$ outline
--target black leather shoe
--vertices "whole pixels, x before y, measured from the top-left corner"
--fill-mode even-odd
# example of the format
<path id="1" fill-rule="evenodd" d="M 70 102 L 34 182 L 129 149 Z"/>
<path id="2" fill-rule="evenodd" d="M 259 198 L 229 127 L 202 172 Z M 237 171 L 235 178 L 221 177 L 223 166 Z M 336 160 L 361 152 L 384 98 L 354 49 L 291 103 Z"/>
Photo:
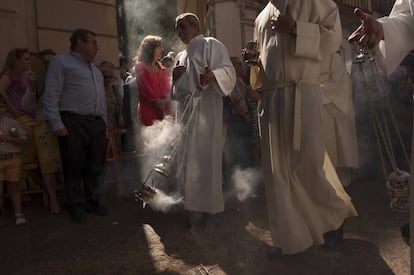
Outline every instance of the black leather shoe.
<path id="1" fill-rule="evenodd" d="M 267 252 L 267 255 L 268 259 L 272 260 L 277 258 L 281 256 L 282 254 L 281 248 L 275 247 L 270 248 Z"/>
<path id="2" fill-rule="evenodd" d="M 189 211 L 188 216 L 188 228 L 201 228 L 205 227 L 207 220 L 207 215 L 206 217 L 205 213 L 192 211 Z"/>
<path id="3" fill-rule="evenodd" d="M 331 231 L 326 232 L 323 236 L 324 240 L 324 247 L 331 247 L 333 246 L 340 241 L 343 240 L 343 236 L 344 232 L 343 227 L 343 223 L 338 229 Z"/>
<path id="4" fill-rule="evenodd" d="M 87 221 L 86 213 L 84 208 L 82 206 L 78 205 L 74 205 L 69 208 L 69 212 L 73 222 L 75 223 L 82 224 L 86 223 Z"/>
<path id="5" fill-rule="evenodd" d="M 107 209 L 102 206 L 99 202 L 95 201 L 88 201 L 86 204 L 86 209 L 87 213 L 94 214 L 98 216 L 108 216 L 109 214 Z"/>
<path id="6" fill-rule="evenodd" d="M 406 223 L 400 228 L 401 232 L 401 235 L 404 241 L 409 245 L 410 241 L 410 226 L 408 221 L 407 223 Z"/>

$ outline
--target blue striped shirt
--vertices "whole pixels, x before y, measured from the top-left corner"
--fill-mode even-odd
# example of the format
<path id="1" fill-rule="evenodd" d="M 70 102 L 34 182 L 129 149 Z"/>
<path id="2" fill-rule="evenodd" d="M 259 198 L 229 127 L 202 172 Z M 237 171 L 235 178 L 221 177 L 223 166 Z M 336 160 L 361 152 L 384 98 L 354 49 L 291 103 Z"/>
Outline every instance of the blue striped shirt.
<path id="1" fill-rule="evenodd" d="M 65 55 L 59 55 L 53 58 L 49 65 L 46 77 L 45 89 L 43 97 L 43 110 L 53 130 L 61 129 L 65 127 L 61 119 L 60 112 L 65 111 L 75 113 L 81 115 L 87 115 L 100 116 L 107 122 L 107 114 L 105 92 L 103 78 L 102 74 L 95 64 L 91 61 L 88 65 L 78 53 L 72 51 Z"/>

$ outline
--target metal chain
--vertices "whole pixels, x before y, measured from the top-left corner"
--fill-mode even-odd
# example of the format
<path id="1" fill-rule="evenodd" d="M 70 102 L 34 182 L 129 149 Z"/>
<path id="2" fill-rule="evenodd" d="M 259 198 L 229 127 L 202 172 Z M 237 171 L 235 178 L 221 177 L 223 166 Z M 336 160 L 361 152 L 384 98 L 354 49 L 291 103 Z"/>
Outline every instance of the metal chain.
<path id="1" fill-rule="evenodd" d="M 408 167 L 410 167 L 410 158 L 409 158 L 407 150 L 402 138 L 401 133 L 401 132 L 396 121 L 394 113 L 391 108 L 391 104 L 389 99 L 387 96 L 386 101 L 386 102 L 390 111 L 390 116 L 396 132 L 402 150 Z"/>
<path id="2" fill-rule="evenodd" d="M 389 138 L 389 133 L 386 138 L 385 129 L 383 128 L 377 112 L 373 102 L 374 98 L 374 94 L 368 86 L 363 69 L 362 68 L 362 64 L 359 64 L 358 68 L 359 67 L 362 78 L 362 80 L 365 90 L 368 91 L 371 97 L 370 103 L 370 107 L 371 117 L 373 124 L 378 146 L 382 164 L 383 168 L 384 176 L 387 177 L 386 166 L 384 155 L 382 151 L 381 144 L 381 137 L 389 160 L 394 171 L 397 168 L 395 158 L 393 151 L 392 145 Z M 367 61 L 371 63 L 371 70 L 373 70 L 372 65 L 376 64 L 371 61 Z M 370 72 L 376 77 L 376 72 L 372 71 Z M 386 125 L 385 120 L 384 123 Z"/>
<path id="3" fill-rule="evenodd" d="M 376 137 L 378 148 L 382 165 L 383 175 L 384 173 L 384 178 L 387 178 L 387 174 L 386 167 L 385 159 L 383 154 L 383 150 L 380 143 L 380 139 L 378 131 L 379 131 L 378 128 L 377 124 L 375 122 L 374 111 L 374 107 L 371 101 L 370 105 L 370 109 L 371 119 L 373 123 L 374 132 Z"/>

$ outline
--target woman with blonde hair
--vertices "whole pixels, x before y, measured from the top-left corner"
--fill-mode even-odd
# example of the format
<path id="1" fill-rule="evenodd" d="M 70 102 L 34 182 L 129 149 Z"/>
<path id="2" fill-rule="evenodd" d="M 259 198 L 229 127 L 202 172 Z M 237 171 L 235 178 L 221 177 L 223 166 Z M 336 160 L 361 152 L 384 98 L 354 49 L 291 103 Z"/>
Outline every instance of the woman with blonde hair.
<path id="1" fill-rule="evenodd" d="M 36 148 L 33 136 L 34 128 L 36 123 L 35 118 L 35 109 L 27 110 L 22 105 L 22 99 L 27 89 L 36 89 L 35 86 L 36 75 L 30 71 L 31 62 L 29 49 L 13 48 L 8 54 L 4 65 L 0 75 L 0 94 L 4 100 L 7 108 L 13 116 L 21 125 L 26 132 L 28 141 L 22 150 L 23 163 L 33 163 L 37 162 L 36 152 Z"/>
<path id="2" fill-rule="evenodd" d="M 169 98 L 170 86 L 169 79 L 166 70 L 159 62 L 159 60 L 162 56 L 162 51 L 161 42 L 162 38 L 158 36 L 148 35 L 143 40 L 138 48 L 136 58 L 137 62 L 135 68 L 136 78 L 140 99 L 138 110 L 142 124 L 145 126 L 151 126 L 155 120 L 162 120 L 164 116 L 170 114 Z"/>

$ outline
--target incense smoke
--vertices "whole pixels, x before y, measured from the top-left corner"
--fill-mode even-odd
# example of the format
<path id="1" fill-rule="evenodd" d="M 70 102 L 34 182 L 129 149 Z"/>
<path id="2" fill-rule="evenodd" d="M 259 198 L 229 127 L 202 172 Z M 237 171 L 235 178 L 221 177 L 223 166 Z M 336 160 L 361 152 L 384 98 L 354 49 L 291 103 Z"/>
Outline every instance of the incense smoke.
<path id="1" fill-rule="evenodd" d="M 251 197 L 254 197 L 257 187 L 262 180 L 263 177 L 261 169 L 257 168 L 250 168 L 242 169 L 237 166 L 233 173 L 232 178 L 232 182 L 234 190 L 233 191 L 239 201 L 243 201 Z"/>
<path id="2" fill-rule="evenodd" d="M 157 193 L 153 199 L 148 204 L 155 210 L 165 212 L 169 211 L 173 206 L 182 202 L 182 197 L 175 195 L 171 195 L 166 193 L 171 187 L 172 182 L 174 182 L 172 178 L 162 176 L 153 171 L 152 170 L 154 165 L 160 160 L 163 155 L 168 154 L 168 148 L 173 144 L 179 136 L 181 128 L 178 123 L 174 122 L 172 117 L 167 117 L 161 121 L 156 121 L 153 125 L 142 128 L 141 135 L 143 142 L 143 149 L 144 157 L 142 165 L 143 176 L 145 180 L 150 173 L 151 175 L 150 182 L 145 183 L 157 189 Z"/>

